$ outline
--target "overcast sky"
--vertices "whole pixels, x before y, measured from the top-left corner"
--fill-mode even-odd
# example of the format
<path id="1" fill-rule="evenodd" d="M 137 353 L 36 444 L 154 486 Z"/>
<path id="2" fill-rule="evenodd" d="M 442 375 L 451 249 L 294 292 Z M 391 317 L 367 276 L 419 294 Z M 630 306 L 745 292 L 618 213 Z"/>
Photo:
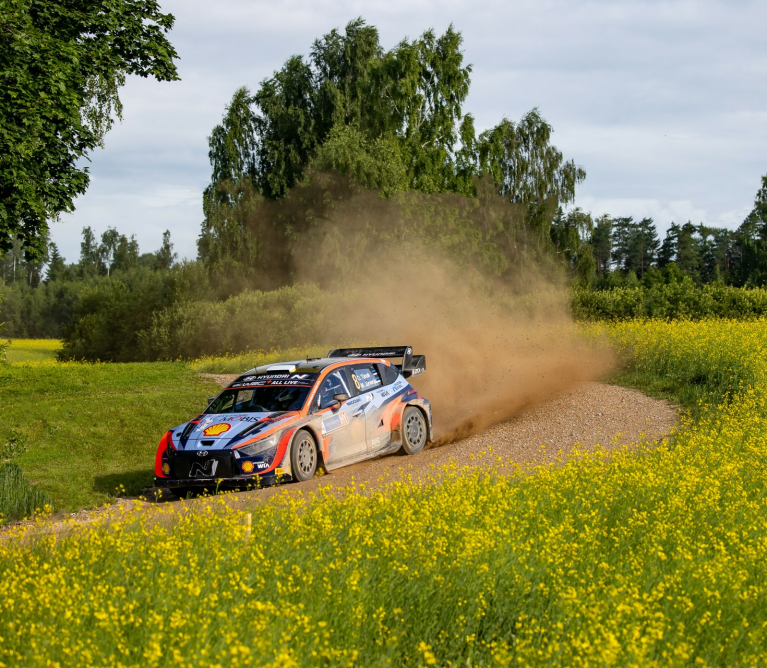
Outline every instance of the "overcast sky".
<path id="1" fill-rule="evenodd" d="M 99 234 L 109 226 L 137 237 L 143 252 L 158 249 L 163 230 L 168 229 L 180 257 L 194 258 L 202 215 L 201 194 L 210 177 L 206 140 L 236 88 L 244 84 L 254 89 L 292 54 L 306 54 L 315 38 L 360 16 L 379 28 L 383 47 L 389 49 L 404 37 L 414 38 L 430 27 L 442 33 L 451 22 L 464 36 L 465 60 L 473 65 L 471 92 L 464 109 L 475 115 L 478 132 L 497 123 L 504 116 L 514 120 L 536 105 L 554 129 L 553 144 L 587 170 L 587 179 L 578 190 L 576 204 L 596 214 L 652 216 L 662 231 L 673 221 L 736 227 L 751 208 L 761 175 L 767 172 L 767 1 L 495 0 L 471 2 L 312 0 L 263 1 L 247 0 L 160 0 L 163 10 L 175 14 L 177 24 L 169 36 L 180 55 L 180 82 L 166 83 L 132 77 L 123 90 L 124 118 L 107 136 L 105 148 L 92 154 L 90 190 L 76 201 L 77 210 L 52 226 L 52 237 L 68 261 L 77 261 L 82 226 L 90 225 Z"/>

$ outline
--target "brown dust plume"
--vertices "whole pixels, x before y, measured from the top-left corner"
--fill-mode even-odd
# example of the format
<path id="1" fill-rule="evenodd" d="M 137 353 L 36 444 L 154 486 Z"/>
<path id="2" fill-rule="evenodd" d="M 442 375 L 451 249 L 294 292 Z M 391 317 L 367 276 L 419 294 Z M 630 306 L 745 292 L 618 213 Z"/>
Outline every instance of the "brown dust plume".
<path id="1" fill-rule="evenodd" d="M 320 172 L 281 201 L 259 208 L 251 226 L 258 239 L 269 238 L 259 231 L 265 228 L 290 230 L 283 273 L 298 283 L 314 283 L 327 292 L 321 308 L 325 321 L 320 338 L 337 346 L 367 342 L 379 345 L 412 345 L 415 353 L 427 355 L 427 372 L 412 383 L 432 402 L 436 437 L 444 443 L 507 419 L 545 399 L 603 374 L 613 364 L 609 351 L 585 344 L 577 334 L 568 312 L 568 290 L 559 265 L 545 248 L 547 236 L 526 228 L 527 207 L 501 198 L 491 181 L 476 181 L 477 197 L 469 198 L 453 194 L 402 193 L 387 200 L 336 175 Z"/>
<path id="2" fill-rule="evenodd" d="M 486 297 L 462 279 L 459 272 L 431 260 L 424 260 L 414 266 L 377 274 L 365 282 L 337 316 L 332 329 L 331 340 L 350 339 L 374 342 L 381 345 L 412 345 L 415 354 L 426 354 L 427 373 L 413 380 L 414 385 L 432 404 L 437 443 L 451 442 L 502 421 L 556 394 L 598 377 L 610 368 L 613 359 L 606 350 L 596 349 L 579 338 L 568 316 L 562 294 L 541 278 L 533 303 L 529 297 L 516 306 Z"/>

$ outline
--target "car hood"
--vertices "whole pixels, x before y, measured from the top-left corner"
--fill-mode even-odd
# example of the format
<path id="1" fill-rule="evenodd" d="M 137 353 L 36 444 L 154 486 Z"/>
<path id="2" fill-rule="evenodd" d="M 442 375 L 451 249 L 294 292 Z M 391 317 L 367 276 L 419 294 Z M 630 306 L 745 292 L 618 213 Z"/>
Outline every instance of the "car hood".
<path id="1" fill-rule="evenodd" d="M 271 412 L 224 414 L 205 414 L 174 429 L 174 441 L 179 449 L 225 449 L 233 447 L 245 441 L 273 431 L 275 427 L 285 426 L 300 414 L 296 411 L 291 412 Z"/>

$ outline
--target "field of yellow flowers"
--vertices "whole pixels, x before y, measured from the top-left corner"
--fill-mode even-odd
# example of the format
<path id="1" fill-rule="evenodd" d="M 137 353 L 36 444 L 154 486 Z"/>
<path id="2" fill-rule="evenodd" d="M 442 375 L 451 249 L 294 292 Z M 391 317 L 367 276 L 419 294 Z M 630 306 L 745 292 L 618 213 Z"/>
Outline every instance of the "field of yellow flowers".
<path id="1" fill-rule="evenodd" d="M 178 504 L 120 518 L 108 527 L 80 527 L 64 538 L 51 534 L 6 535 L 0 542 L 0 666 L 253 666 L 738 665 L 764 665 L 767 635 L 767 321 L 691 323 L 622 323 L 605 330 L 631 370 L 682 385 L 693 382 L 706 402 L 672 439 L 651 450 L 579 456 L 567 463 L 507 477 L 449 468 L 438 472 L 432 485 L 401 482 L 376 491 L 354 488 L 310 498 L 289 494 L 235 513 L 218 497 L 192 514 Z"/>

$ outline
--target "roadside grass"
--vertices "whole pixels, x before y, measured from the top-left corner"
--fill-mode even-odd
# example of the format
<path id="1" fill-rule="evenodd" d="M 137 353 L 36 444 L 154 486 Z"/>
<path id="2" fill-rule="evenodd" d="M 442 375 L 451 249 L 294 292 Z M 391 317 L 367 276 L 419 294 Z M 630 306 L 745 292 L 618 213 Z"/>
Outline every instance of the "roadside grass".
<path id="1" fill-rule="evenodd" d="M 23 534 L 0 543 L 0 628 L 9 629 L 0 645 L 0 662 L 7 665 L 234 666 L 489 666 L 494 665 L 763 666 L 767 634 L 767 352 L 767 323 L 719 322 L 693 323 L 624 323 L 604 329 L 629 366 L 664 377 L 696 379 L 708 392 L 695 420 L 687 418 L 674 437 L 652 448 L 580 455 L 561 465 L 543 466 L 511 476 L 446 467 L 429 486 L 406 480 L 373 491 L 352 485 L 343 493 L 329 489 L 316 496 L 285 495 L 235 512 L 220 498 L 194 509 L 170 503 L 150 513 L 127 514 L 109 526 L 82 526 L 66 537 Z"/>
<path id="2" fill-rule="evenodd" d="M 744 388 L 759 383 L 765 368 L 767 318 L 736 320 L 714 318 L 698 321 L 628 320 L 611 324 L 593 323 L 580 325 L 587 336 L 606 337 L 619 357 L 619 366 L 605 381 L 637 389 L 648 395 L 669 400 L 684 407 L 687 413 L 697 418 L 705 406 L 727 402 Z"/>
<path id="3" fill-rule="evenodd" d="M 56 361 L 56 354 L 62 347 L 62 341 L 55 339 L 12 339 L 6 349 L 6 361 L 11 364 L 37 362 Z"/>
<path id="4" fill-rule="evenodd" d="M 53 506 L 52 500 L 46 493 L 31 485 L 24 477 L 19 467 L 11 463 L 1 463 L 0 468 L 0 522 L 21 519 L 34 516 L 39 511 L 46 512 L 52 510 Z"/>
<path id="5" fill-rule="evenodd" d="M 193 369 L 181 363 L 87 364 L 36 360 L 25 363 L 0 365 L 0 401 L 5 411 L 0 425 L 0 445 L 11 453 L 8 458 L 19 467 L 28 481 L 50 497 L 56 510 L 72 511 L 108 503 L 121 495 L 134 495 L 152 484 L 154 454 L 158 441 L 165 431 L 199 413 L 206 405 L 205 398 L 220 389 L 212 381 L 201 378 Z"/>
<path id="6" fill-rule="evenodd" d="M 187 363 L 175 362 L 116 364 L 93 364 L 57 361 L 56 352 L 62 344 L 56 340 L 16 340 L 8 348 L 7 363 L 0 365 L 0 399 L 5 410 L 4 419 L 0 424 L 0 462 L 19 467 L 20 474 L 7 475 L 0 489 L 0 513 L 5 521 L 32 515 L 46 504 L 60 511 L 73 511 L 109 503 L 120 496 L 136 495 L 152 484 L 154 456 L 158 441 L 166 430 L 198 414 L 206 404 L 205 399 L 221 389 L 214 382 L 199 377 L 198 373 L 240 373 L 254 366 L 289 359 L 325 356 L 328 346 L 252 353 L 235 356 L 209 357 Z"/>

